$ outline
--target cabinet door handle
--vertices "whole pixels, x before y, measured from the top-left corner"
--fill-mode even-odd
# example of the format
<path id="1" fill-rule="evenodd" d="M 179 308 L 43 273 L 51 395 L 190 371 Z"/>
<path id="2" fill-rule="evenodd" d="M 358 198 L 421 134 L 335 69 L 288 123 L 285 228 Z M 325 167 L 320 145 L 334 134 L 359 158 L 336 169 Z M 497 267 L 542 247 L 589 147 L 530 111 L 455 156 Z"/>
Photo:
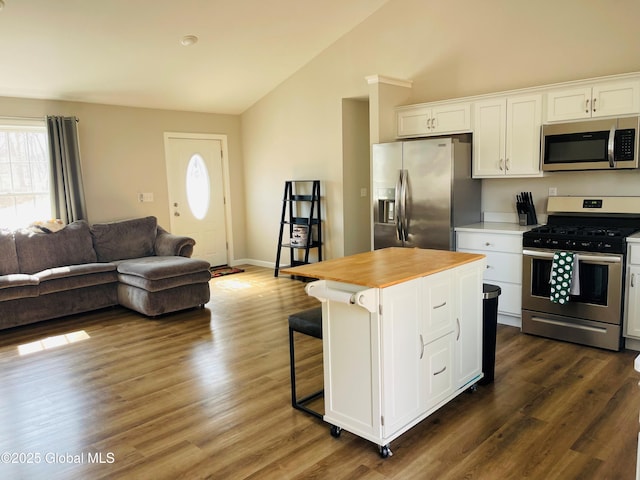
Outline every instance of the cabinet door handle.
<path id="1" fill-rule="evenodd" d="M 436 376 L 445 372 L 446 371 L 446 367 L 445 365 L 442 369 L 437 372 L 434 372 L 433 376 Z"/>
<path id="2" fill-rule="evenodd" d="M 592 111 L 595 112 L 596 112 L 596 102 L 597 98 L 594 98 L 592 101 Z"/>
<path id="3" fill-rule="evenodd" d="M 433 117 L 435 118 L 432 118 L 432 129 L 436 129 L 437 127 L 437 117 Z"/>
<path id="4" fill-rule="evenodd" d="M 460 323 L 459 318 L 456 318 L 456 322 L 457 332 L 456 340 L 457 342 L 460 338 L 461 329 L 460 328 Z"/>
<path id="5" fill-rule="evenodd" d="M 590 100 L 588 98 L 586 101 L 586 108 L 585 113 L 589 113 L 589 104 Z"/>
<path id="6" fill-rule="evenodd" d="M 420 342 L 421 348 L 420 357 L 418 358 L 422 359 L 424 354 L 424 343 L 422 334 L 420 334 Z"/>
<path id="7" fill-rule="evenodd" d="M 447 303 L 445 300 L 444 302 L 438 305 L 433 307 L 432 309 L 434 310 L 444 307 Z"/>
<path id="8" fill-rule="evenodd" d="M 430 118 L 428 119 L 427 120 L 427 129 L 429 130 L 431 129 L 431 125 L 432 119 Z"/>
<path id="9" fill-rule="evenodd" d="M 499 163 L 499 167 L 500 171 L 503 171 L 504 169 L 504 160 L 502 159 L 500 159 Z"/>
<path id="10" fill-rule="evenodd" d="M 631 277 L 630 284 L 631 287 L 635 287 L 635 273 L 632 273 Z"/>
<path id="11" fill-rule="evenodd" d="M 510 160 L 507 158 L 505 162 L 505 166 L 507 171 L 510 169 Z"/>

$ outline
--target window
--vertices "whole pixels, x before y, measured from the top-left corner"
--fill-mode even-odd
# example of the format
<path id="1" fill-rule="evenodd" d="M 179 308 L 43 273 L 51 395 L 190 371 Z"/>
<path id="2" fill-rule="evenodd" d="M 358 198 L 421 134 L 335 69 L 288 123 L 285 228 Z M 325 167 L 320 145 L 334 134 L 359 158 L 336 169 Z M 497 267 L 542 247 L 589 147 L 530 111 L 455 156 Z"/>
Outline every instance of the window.
<path id="1" fill-rule="evenodd" d="M 201 155 L 195 153 L 188 162 L 186 174 L 186 189 L 188 204 L 192 213 L 196 219 L 201 220 L 206 216 L 210 203 L 210 181 L 207 167 Z"/>
<path id="2" fill-rule="evenodd" d="M 50 166 L 48 150 L 46 129 L 44 121 L 32 120 L 9 120 L 0 118 L 0 228 L 15 228 L 25 226 L 36 220 L 45 220 L 51 218 L 50 180 Z"/>

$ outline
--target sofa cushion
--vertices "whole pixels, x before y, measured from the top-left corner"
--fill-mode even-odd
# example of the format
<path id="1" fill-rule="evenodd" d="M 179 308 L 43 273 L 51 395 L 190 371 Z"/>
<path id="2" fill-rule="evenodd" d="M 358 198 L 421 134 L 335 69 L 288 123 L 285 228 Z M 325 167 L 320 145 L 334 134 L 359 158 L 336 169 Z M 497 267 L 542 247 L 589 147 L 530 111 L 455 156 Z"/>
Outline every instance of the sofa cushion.
<path id="1" fill-rule="evenodd" d="M 156 256 L 133 259 L 117 263 L 117 268 L 120 278 L 124 275 L 131 275 L 141 277 L 152 281 L 202 272 L 208 272 L 210 264 L 204 260 L 189 258 L 178 256 Z"/>
<path id="2" fill-rule="evenodd" d="M 96 262 L 96 254 L 94 250 L 88 223 L 82 219 L 71 223 L 61 230 L 53 233 L 35 233 L 31 231 L 24 230 L 15 233 L 15 241 L 20 273 L 32 274 L 50 268 Z"/>
<path id="3" fill-rule="evenodd" d="M 39 295 L 38 278 L 32 275 L 22 274 L 10 274 L 0 276 L 0 301 L 3 301 L 17 299 L 28 297 L 35 297 Z"/>
<path id="4" fill-rule="evenodd" d="M 209 284 L 208 282 L 182 286 L 157 292 L 151 292 L 132 286 L 120 283 L 117 285 L 118 297 L 118 301 L 121 305 L 141 313 L 145 315 L 154 317 L 160 315 L 184 309 L 206 304 L 210 299 L 210 293 Z"/>
<path id="5" fill-rule="evenodd" d="M 14 236 L 13 232 L 6 230 L 0 230 L 0 260 L 0 275 L 6 275 L 19 272 L 19 268 Z"/>
<path id="6" fill-rule="evenodd" d="M 40 279 L 39 290 L 40 295 L 48 294 L 112 283 L 117 283 L 117 273 L 113 264 L 107 263 L 93 263 L 81 265 L 51 269 L 36 274 L 34 275 Z"/>
<path id="7" fill-rule="evenodd" d="M 117 260 L 136 258 L 154 255 L 154 245 L 157 228 L 157 219 L 153 216 L 109 223 L 97 224 L 92 225 L 91 232 L 94 247 L 99 262 L 111 262 Z"/>

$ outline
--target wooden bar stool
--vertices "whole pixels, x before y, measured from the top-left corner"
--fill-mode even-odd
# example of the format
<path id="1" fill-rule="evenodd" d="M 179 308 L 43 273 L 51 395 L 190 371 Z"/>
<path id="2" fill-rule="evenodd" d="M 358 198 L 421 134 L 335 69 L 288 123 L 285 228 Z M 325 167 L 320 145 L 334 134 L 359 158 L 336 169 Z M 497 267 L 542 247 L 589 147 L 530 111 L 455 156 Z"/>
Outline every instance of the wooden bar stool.
<path id="1" fill-rule="evenodd" d="M 291 394 L 292 406 L 297 409 L 304 411 L 319 418 L 324 418 L 322 414 L 306 406 L 306 404 L 324 394 L 324 390 L 320 390 L 316 392 L 299 399 L 296 390 L 295 356 L 294 345 L 294 332 L 307 335 L 315 338 L 322 339 L 322 307 L 315 307 L 292 314 L 288 317 L 289 325 L 290 363 L 291 379 Z"/>

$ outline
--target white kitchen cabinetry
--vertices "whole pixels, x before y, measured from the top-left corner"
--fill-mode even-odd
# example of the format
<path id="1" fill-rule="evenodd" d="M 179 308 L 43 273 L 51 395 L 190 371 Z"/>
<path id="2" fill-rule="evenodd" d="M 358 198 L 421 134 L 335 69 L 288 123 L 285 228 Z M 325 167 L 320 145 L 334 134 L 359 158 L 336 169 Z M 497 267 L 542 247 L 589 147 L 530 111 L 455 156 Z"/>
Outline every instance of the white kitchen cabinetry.
<path id="1" fill-rule="evenodd" d="M 531 94 L 492 98 L 475 102 L 474 107 L 473 138 L 473 161 L 472 174 L 474 178 L 488 178 L 509 176 L 514 177 L 524 177 L 541 176 L 540 163 L 540 130 L 542 118 L 542 94 Z"/>
<path id="2" fill-rule="evenodd" d="M 515 226 L 513 231 L 498 232 L 494 230 L 490 231 L 479 229 L 466 229 L 462 231 L 456 228 L 456 251 L 486 254 L 486 266 L 483 277 L 485 282 L 499 286 L 501 290 L 498 303 L 498 323 L 521 327 L 522 285 L 522 230 Z"/>
<path id="3" fill-rule="evenodd" d="M 627 292 L 626 327 L 626 336 L 640 339 L 640 265 L 632 265 L 628 267 L 627 283 Z"/>
<path id="4" fill-rule="evenodd" d="M 342 428 L 380 445 L 382 455 L 390 442 L 482 378 L 482 277 L 484 258 L 479 259 L 428 275 L 381 288 L 363 289 L 357 285 L 321 280 L 308 284 L 307 292 L 323 300 L 323 329 L 325 405 L 324 420 L 332 425 L 332 432 L 336 437 Z"/>
<path id="5" fill-rule="evenodd" d="M 626 338 L 626 344 L 627 348 L 633 347 L 638 350 L 640 346 L 640 243 L 636 243 L 630 237 L 627 249 L 627 262 L 625 303 L 626 303 L 624 323 L 624 334 Z"/>
<path id="6" fill-rule="evenodd" d="M 456 307 L 456 320 L 455 339 L 456 343 L 455 376 L 454 380 L 456 388 L 460 388 L 476 380 L 482 371 L 482 340 L 483 334 L 482 299 L 475 296 L 477 285 L 483 285 L 483 268 L 461 267 L 455 271 L 455 292 L 454 303 Z"/>
<path id="7" fill-rule="evenodd" d="M 380 291 L 380 302 L 385 320 L 380 322 L 381 327 L 382 357 L 382 378 L 386 379 L 385 384 L 386 388 L 382 388 L 382 404 L 386 406 L 384 431 L 392 433 L 396 431 L 419 415 L 424 407 L 424 390 L 421 384 L 423 374 L 420 363 L 416 361 L 422 346 L 416 337 L 422 330 L 422 281 L 415 280 L 386 288 Z M 374 366 L 370 365 L 361 374 L 370 375 Z M 334 387 L 331 395 L 337 397 L 338 393 Z M 332 410 L 339 415 L 340 406 Z M 337 387 L 332 377 L 328 382 Z M 373 403 L 368 409 L 375 410 Z M 375 429 L 373 424 L 372 429 L 375 435 Z"/>
<path id="8" fill-rule="evenodd" d="M 482 285 L 482 265 L 477 263 L 444 271 L 389 287 L 380 289 L 380 309 L 382 381 L 381 430 L 386 440 L 403 429 L 407 425 L 447 399 L 456 391 L 481 378 L 482 326 L 482 294 L 478 287 Z"/>
<path id="9" fill-rule="evenodd" d="M 608 82 L 549 91 L 546 96 L 546 122 L 552 122 L 597 118 L 609 116 L 627 115 L 640 113 L 640 80 L 627 80 L 629 81 Z"/>
<path id="10" fill-rule="evenodd" d="M 455 103 L 424 104 L 407 107 L 400 107 L 396 109 L 397 129 L 397 137 L 418 137 L 451 133 L 456 133 L 467 132 L 471 130 L 471 108 L 470 103 Z"/>

